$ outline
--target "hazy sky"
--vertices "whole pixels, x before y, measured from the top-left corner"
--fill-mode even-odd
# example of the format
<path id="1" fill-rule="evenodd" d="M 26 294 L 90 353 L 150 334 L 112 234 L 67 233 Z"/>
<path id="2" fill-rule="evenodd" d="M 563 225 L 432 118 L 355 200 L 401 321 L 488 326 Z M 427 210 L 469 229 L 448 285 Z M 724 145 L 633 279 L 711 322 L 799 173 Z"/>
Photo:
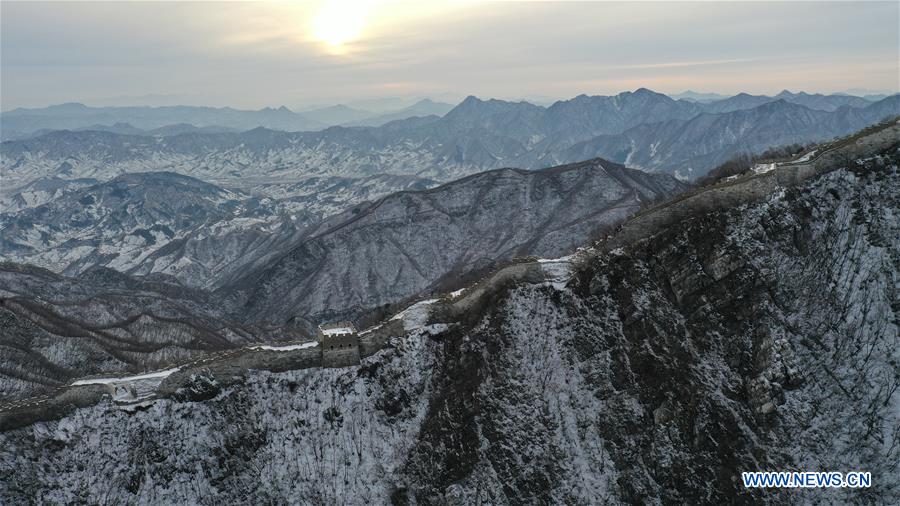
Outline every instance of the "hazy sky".
<path id="1" fill-rule="evenodd" d="M 285 105 L 291 108 L 372 97 L 452 94 L 504 98 L 542 97 L 561 98 L 581 94 L 611 94 L 644 86 L 662 92 L 696 91 L 776 93 L 782 89 L 828 92 L 859 89 L 899 91 L 900 85 L 900 2 L 626 2 L 507 2 L 334 0 L 309 2 L 3 2 L 0 6 L 0 102 L 2 109 L 73 101 L 101 105 L 182 103 L 250 108 Z"/>

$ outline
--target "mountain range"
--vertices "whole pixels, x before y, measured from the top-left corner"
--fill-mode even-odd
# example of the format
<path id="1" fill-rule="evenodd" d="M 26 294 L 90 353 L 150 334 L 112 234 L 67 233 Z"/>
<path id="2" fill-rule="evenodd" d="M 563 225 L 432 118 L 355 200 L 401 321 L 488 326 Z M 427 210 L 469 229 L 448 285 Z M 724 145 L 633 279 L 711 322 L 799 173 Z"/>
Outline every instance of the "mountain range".
<path id="1" fill-rule="evenodd" d="M 8 331 L 0 342 L 8 358 L 0 367 L 0 398 L 39 393 L 59 386 L 73 378 L 104 371 L 142 371 L 248 343 L 308 336 L 322 319 L 372 317 L 421 293 L 455 287 L 515 257 L 563 254 L 599 235 L 646 204 L 675 195 L 687 187 L 670 176 L 644 173 L 601 160 L 538 171 L 493 170 L 423 191 L 415 180 L 406 189 L 375 200 L 364 201 L 323 220 L 311 216 L 314 206 L 300 205 L 307 215 L 291 214 L 282 202 L 255 198 L 185 176 L 163 172 L 125 175 L 71 192 L 48 203 L 1 217 L 3 263 L 0 267 L 0 317 Z M 377 181 L 330 181 L 333 187 L 353 190 L 357 196 L 386 187 Z M 321 200 L 330 186 L 318 184 L 309 193 Z M 46 265 L 60 273 L 12 261 Z"/>
<path id="2" fill-rule="evenodd" d="M 387 111 L 368 111 L 340 104 L 296 113 L 283 106 L 258 110 L 186 106 L 141 107 L 91 107 L 76 102 L 40 108 L 20 108 L 0 113 L 0 140 L 12 140 L 33 137 L 56 130 L 99 130 L 131 135 L 165 136 L 189 132 L 211 133 L 244 131 L 259 127 L 287 131 L 313 131 L 336 125 L 359 126 L 379 126 L 390 121 L 418 116 L 442 115 L 454 107 L 449 104 L 436 102 L 426 98 L 412 104 Z"/>
<path id="3" fill-rule="evenodd" d="M 190 106 L 136 107 L 91 107 L 78 103 L 68 103 L 41 108 L 17 108 L 0 114 L 3 127 L 3 139 L 29 135 L 38 130 L 77 129 L 93 125 L 109 125 L 124 123 L 139 129 L 150 130 L 175 124 L 186 123 L 198 127 L 214 127 L 239 130 L 247 130 L 261 126 L 288 131 L 321 129 L 324 125 L 284 107 L 255 110 L 241 110 L 228 107 L 221 108 Z"/>
<path id="4" fill-rule="evenodd" d="M 379 127 L 334 127 L 318 132 L 284 132 L 259 128 L 241 133 L 200 134 L 194 133 L 164 137 L 121 135 L 105 132 L 54 132 L 32 139 L 5 142 L 0 145 L 0 170 L 9 191 L 38 179 L 52 177 L 109 179 L 123 173 L 166 169 L 210 181 L 241 180 L 249 178 L 298 178 L 313 175 L 365 177 L 377 174 L 415 175 L 445 182 L 480 171 L 506 167 L 542 168 L 601 156 L 637 168 L 695 179 L 739 152 L 757 152 L 776 145 L 822 141 L 849 133 L 900 113 L 900 94 L 858 108 L 845 104 L 830 112 L 806 107 L 783 98 L 742 109 L 719 113 L 704 112 L 702 104 L 676 100 L 645 89 L 609 97 L 580 96 L 545 108 L 528 103 L 468 98 L 443 116 L 417 117 L 394 121 Z M 843 101 L 847 96 L 832 96 Z"/>
<path id="5" fill-rule="evenodd" d="M 351 101 L 349 105 L 339 104 L 294 112 L 285 107 L 256 110 L 187 106 L 173 106 L 151 107 L 144 106 L 92 107 L 77 103 L 60 104 L 41 108 L 19 108 L 0 113 L 0 140 L 13 140 L 36 136 L 54 130 L 104 130 L 127 134 L 152 135 L 169 135 L 179 129 L 185 130 L 192 126 L 208 132 L 249 130 L 258 127 L 287 131 L 318 130 L 331 126 L 379 126 L 391 121 L 420 116 L 443 116 L 455 106 L 444 102 L 423 98 L 414 103 L 399 100 L 391 101 Z M 753 95 L 742 93 L 730 97 L 713 93 L 702 94 L 690 91 L 670 96 L 677 101 L 693 104 L 697 112 L 729 112 L 753 107 L 777 100 L 784 100 L 818 110 L 833 111 L 844 105 L 863 107 L 889 95 L 868 95 L 864 97 L 847 94 L 822 95 L 784 90 L 775 96 Z"/>
<path id="6" fill-rule="evenodd" d="M 895 148 L 853 161 L 849 167 L 776 192 L 757 202 L 686 216 L 644 240 L 613 249 L 587 248 L 568 258 L 535 262 L 526 268 L 549 274 L 513 282 L 498 272 L 461 291 L 420 302 L 383 323 L 399 329 L 380 351 L 347 368 L 308 367 L 279 372 L 203 366 L 164 381 L 159 396 L 130 406 L 106 400 L 0 432 L 0 498 L 14 505 L 36 502 L 72 503 L 99 496 L 112 503 L 243 502 L 335 503 L 351 500 L 381 504 L 794 504 L 799 500 L 824 504 L 857 503 L 896 504 L 900 499 L 900 408 L 900 356 L 896 312 L 896 274 L 898 270 L 898 152 Z M 739 476 L 747 470 L 824 470 L 871 472 L 871 488 L 746 489 Z"/>
<path id="7" fill-rule="evenodd" d="M 0 366 L 0 398 L 22 397 L 44 392 L 86 375 L 112 371 L 142 371 L 248 343 L 271 338 L 263 329 L 244 326 L 225 319 L 220 304 L 203 292 L 186 288 L 170 277 L 136 279 L 108 268 L 92 267 L 75 278 L 62 276 L 37 267 L 1 262 L 0 267 L 0 321 L 4 330 L 0 338 L 3 360 Z M 282 329 L 276 336 L 284 339 L 288 334 Z"/>
<path id="8" fill-rule="evenodd" d="M 292 246 L 276 256 L 244 266 L 245 275 L 224 285 L 217 293 L 233 303 L 235 312 L 252 321 L 282 324 L 301 317 L 310 322 L 360 317 L 366 310 L 401 301 L 416 294 L 449 286 L 470 275 L 516 257 L 562 255 L 590 239 L 646 204 L 675 195 L 687 187 L 670 176 L 648 174 L 602 160 L 593 160 L 576 164 L 537 171 L 503 169 L 485 172 L 426 190 L 397 192 L 374 202 L 362 204 L 317 225 Z"/>
<path id="9" fill-rule="evenodd" d="M 641 125 L 619 134 L 602 136 L 574 145 L 554 157 L 554 161 L 562 163 L 600 154 L 614 161 L 645 170 L 672 172 L 679 177 L 691 179 L 704 175 L 712 168 L 741 153 L 762 153 L 766 148 L 795 144 L 803 145 L 842 136 L 887 118 L 900 115 L 900 95 L 895 95 L 862 108 L 842 107 L 832 112 L 817 110 L 782 100 L 764 103 L 756 107 L 718 114 L 704 113 L 685 121 L 677 120 Z"/>
<path id="10" fill-rule="evenodd" d="M 329 318 L 357 316 L 386 303 L 394 303 L 448 281 L 448 277 L 484 269 L 517 256 L 562 254 L 647 203 L 672 196 L 687 187 L 670 176 L 644 173 L 602 160 L 536 171 L 507 169 L 488 171 L 436 187 L 428 180 L 399 176 L 375 176 L 362 180 L 314 179 L 277 188 L 289 196 L 278 199 L 256 197 L 238 190 L 229 190 L 185 176 L 164 172 L 129 174 L 71 191 L 47 203 L 11 214 L 0 214 L 0 253 L 5 259 L 34 264 L 74 277 L 98 265 L 139 276 L 160 274 L 174 277 L 186 286 L 219 290 L 220 299 L 232 301 L 234 317 L 284 324 L 293 317 L 308 322 Z"/>
<path id="11" fill-rule="evenodd" d="M 134 274 L 162 273 L 176 276 L 187 285 L 207 288 L 215 286 L 252 260 L 290 244 L 308 227 L 357 203 L 372 200 L 395 191 L 427 188 L 435 182 L 407 176 L 374 176 L 365 179 L 311 178 L 299 182 L 261 185 L 280 198 L 259 197 L 237 189 L 229 190 L 189 177 L 168 172 L 126 174 L 101 183 L 85 184 L 41 205 L 22 209 L 14 213 L 0 213 L 0 254 L 3 258 L 42 266 L 72 276 L 99 265 Z"/>

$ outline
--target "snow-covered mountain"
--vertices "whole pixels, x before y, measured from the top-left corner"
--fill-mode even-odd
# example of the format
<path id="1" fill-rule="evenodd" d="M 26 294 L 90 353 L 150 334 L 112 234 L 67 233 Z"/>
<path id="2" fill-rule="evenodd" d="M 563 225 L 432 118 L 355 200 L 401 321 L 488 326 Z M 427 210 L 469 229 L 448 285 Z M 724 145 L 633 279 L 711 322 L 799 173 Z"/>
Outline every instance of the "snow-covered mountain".
<path id="1" fill-rule="evenodd" d="M 230 310 L 235 319 L 264 317 L 283 323 L 295 316 L 310 321 L 335 313 L 359 315 L 385 303 L 396 303 L 453 275 L 461 275 L 519 254 L 561 252 L 588 239 L 595 229 L 636 211 L 642 202 L 672 195 L 685 187 L 666 176 L 654 176 L 598 161 L 576 166 L 536 172 L 512 170 L 490 172 L 423 192 L 432 182 L 401 176 L 378 176 L 363 180 L 317 178 L 295 183 L 263 183 L 251 189 L 281 196 L 277 199 L 256 197 L 240 191 L 228 190 L 185 176 L 164 172 L 130 174 L 69 192 L 45 204 L 0 217 L 3 259 L 40 265 L 70 276 L 84 276 L 102 266 L 147 279 L 162 275 L 186 286 L 209 288 L 229 285 L 218 297 L 220 311 Z M 257 292 L 256 278 L 265 278 L 265 294 Z M 236 309 L 225 303 L 228 296 L 241 301 Z M 405 189 L 409 190 L 378 200 L 382 194 Z M 360 282 L 355 288 L 338 289 L 347 284 Z M 297 262 L 316 269 L 293 268 Z M 287 287 L 292 294 L 277 293 Z M 315 226 L 323 217 L 334 216 Z"/>
<path id="2" fill-rule="evenodd" d="M 524 102 L 515 103 L 469 97 L 444 116 L 417 117 L 391 122 L 379 127 L 334 127 L 318 132 L 286 132 L 258 129 L 238 134 L 188 134 L 164 137 L 129 136 L 100 132 L 55 132 L 33 139 L 5 142 L 0 147 L 0 170 L 9 192 L 39 178 L 55 177 L 109 179 L 125 172 L 168 170 L 210 181 L 232 181 L 251 177 L 300 178 L 315 175 L 363 177 L 379 174 L 413 175 L 447 181 L 485 170 L 506 167 L 542 168 L 600 156 L 655 171 L 699 177 L 737 151 L 791 143 L 819 141 L 846 134 L 900 112 L 897 95 L 861 108 L 844 106 L 832 112 L 815 110 L 783 100 L 721 114 L 704 113 L 703 106 L 641 89 L 611 97 L 580 96 L 545 108 Z M 744 131 L 766 131 L 763 137 L 744 139 Z M 682 129 L 699 138 L 679 139 Z M 705 136 L 697 125 L 712 128 Z"/>
<path id="3" fill-rule="evenodd" d="M 64 179 L 60 177 L 55 176 L 36 179 L 10 193 L 0 193 L 0 213 L 12 213 L 41 205 L 56 199 L 74 190 L 97 184 L 98 180 L 89 178 L 79 179 Z"/>
<path id="4" fill-rule="evenodd" d="M 285 330 L 272 335 L 260 329 L 246 326 L 224 319 L 221 304 L 204 292 L 187 288 L 170 277 L 136 279 L 104 267 L 94 267 L 82 273 L 76 278 L 64 277 L 40 268 L 4 262 L 0 264 L 0 346 L 3 358 L 0 364 L 0 398 L 21 397 L 43 392 L 65 384 L 72 379 L 101 372 L 118 371 L 140 371 L 261 340 L 282 339 L 289 335 Z"/>
<path id="5" fill-rule="evenodd" d="M 900 95 L 895 95 L 863 108 L 842 107 L 834 112 L 815 110 L 782 100 L 764 103 L 757 107 L 718 114 L 700 114 L 687 121 L 677 120 L 640 125 L 617 135 L 600 136 L 573 146 L 554 156 L 554 160 L 562 163 L 592 156 L 604 156 L 616 162 L 651 171 L 673 171 L 679 178 L 694 179 L 739 153 L 758 153 L 775 146 L 812 143 L 843 136 L 887 118 L 900 115 Z"/>
<path id="6" fill-rule="evenodd" d="M 528 255 L 550 256 L 563 254 L 620 220 L 636 212 L 642 204 L 669 197 L 687 188 L 670 176 L 648 174 L 602 160 L 592 161 L 537 171 L 503 169 L 481 173 L 428 190 L 399 192 L 355 207 L 312 228 L 292 247 L 281 250 L 276 257 L 244 266 L 245 275 L 222 288 L 219 294 L 234 300 L 236 315 L 282 324 L 296 318 L 314 322 L 360 316 L 364 311 L 398 302 L 426 290 L 434 289 L 501 261 Z"/>
<path id="7" fill-rule="evenodd" d="M 277 252 L 291 245 L 305 228 L 360 202 L 374 199 L 396 191 L 427 188 L 435 182 L 407 176 L 375 176 L 363 179 L 313 178 L 291 183 L 259 183 L 245 191 L 224 189 L 189 177 L 168 172 L 124 174 L 106 182 L 67 190 L 62 194 L 38 206 L 0 215 L 0 254 L 4 259 L 35 264 L 64 274 L 75 275 L 99 265 L 134 274 L 146 275 L 160 273 L 176 276 L 184 284 L 199 287 L 214 287 L 252 261 Z M 16 195 L 20 200 L 28 196 L 36 201 L 37 188 L 54 188 L 49 183 L 44 185 L 30 185 L 30 191 Z M 260 193 L 278 195 L 274 198 L 254 196 Z"/>
<path id="8" fill-rule="evenodd" d="M 783 189 L 761 202 L 689 217 L 643 241 L 610 251 L 588 250 L 574 258 L 536 264 L 556 278 L 517 282 L 491 277 L 469 291 L 415 306 L 424 312 L 397 315 L 405 330 L 360 365 L 339 369 L 310 368 L 278 373 L 254 371 L 238 378 L 232 369 L 198 371 L 170 395 L 129 410 L 108 401 L 0 434 L 0 494 L 5 503 L 71 503 L 85 497 L 102 497 L 111 502 L 221 502 L 427 504 L 795 504 L 897 503 L 900 499 L 900 345 L 898 341 L 896 291 L 900 173 L 896 151 L 820 177 L 800 187 Z M 764 470 L 870 471 L 873 485 L 867 489 L 744 489 L 740 472 Z"/>

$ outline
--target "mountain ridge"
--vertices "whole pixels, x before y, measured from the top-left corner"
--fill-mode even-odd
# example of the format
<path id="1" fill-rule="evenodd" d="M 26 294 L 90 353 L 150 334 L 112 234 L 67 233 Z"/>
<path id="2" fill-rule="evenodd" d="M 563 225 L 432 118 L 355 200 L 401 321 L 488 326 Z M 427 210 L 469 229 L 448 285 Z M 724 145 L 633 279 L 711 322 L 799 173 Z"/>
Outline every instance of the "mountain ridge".
<path id="1" fill-rule="evenodd" d="M 60 503 L 72 500 L 89 474 L 145 463 L 136 476 L 91 482 L 91 493 L 124 501 L 140 493 L 167 500 L 210 496 L 237 501 L 247 495 L 306 500 L 364 497 L 371 501 L 530 503 L 751 502 L 789 504 L 797 499 L 791 492 L 743 488 L 738 476 L 748 469 L 869 469 L 874 487 L 863 490 L 809 490 L 810 498 L 827 502 L 856 498 L 890 501 L 900 494 L 900 484 L 890 465 L 898 458 L 897 433 L 897 334 L 891 299 L 895 220 L 897 152 L 822 176 L 749 206 L 720 210 L 683 220 L 649 240 L 610 252 L 587 252 L 582 259 L 535 263 L 548 277 L 513 284 L 497 279 L 437 301 L 425 301 L 398 315 L 385 348 L 347 369 L 320 369 L 307 357 L 296 370 L 235 375 L 234 367 L 208 365 L 175 372 L 159 386 L 160 396 L 133 410 L 107 401 L 0 434 L 3 470 L 18 478 L 0 484 L 0 495 L 20 503 L 35 495 L 34 483 Z M 320 469 L 344 469 L 352 479 L 323 479 Z M 262 478 L 255 466 L 285 457 Z M 862 335 L 873 353 L 860 353 L 852 343 Z M 97 448 L 90 435 L 99 433 L 111 443 Z M 238 470 L 220 463 L 236 460 L 253 463 Z M 522 447 L 531 448 L 531 459 L 521 459 Z"/>
<path id="2" fill-rule="evenodd" d="M 668 176 L 645 174 L 600 159 L 547 170 L 498 169 L 473 175 L 434 188 L 395 193 L 343 213 L 314 227 L 293 247 L 267 263 L 252 265 L 244 277 L 219 290 L 240 313 L 281 323 L 297 316 L 313 320 L 342 318 L 414 295 L 453 273 L 471 271 L 514 256 L 560 253 L 635 210 L 645 201 L 670 196 L 686 187 Z M 490 224 L 498 215 L 504 215 L 504 227 Z M 328 288 L 336 284 L 346 287 L 339 296 Z M 379 258 L 376 264 L 368 264 L 363 258 Z"/>
<path id="3" fill-rule="evenodd" d="M 380 127 L 333 127 L 319 132 L 291 133 L 257 129 L 243 134 L 187 134 L 156 139 L 87 132 L 53 133 L 33 140 L 5 142 L 0 146 L 0 167 L 10 187 L 22 186 L 33 180 L 56 174 L 63 162 L 69 165 L 70 177 L 108 178 L 110 171 L 140 171 L 162 166 L 203 179 L 322 174 L 355 177 L 384 173 L 404 173 L 446 181 L 484 170 L 508 166 L 540 168 L 599 156 L 621 162 L 633 162 L 645 169 L 679 173 L 684 177 L 698 177 L 740 150 L 760 149 L 799 141 L 813 142 L 848 133 L 900 112 L 897 95 L 858 109 L 846 106 L 829 113 L 782 101 L 767 102 L 755 108 L 717 114 L 701 113 L 684 120 L 696 106 L 647 91 L 617 99 L 584 97 L 542 108 L 522 103 L 518 105 L 470 99 L 442 117 L 413 118 L 394 121 Z M 756 122 L 757 132 L 769 132 L 748 144 L 728 130 L 747 120 Z M 684 126 L 697 125 L 708 122 L 706 139 L 677 140 Z M 661 115 L 654 113 L 655 123 L 641 123 L 621 133 L 601 134 L 637 121 L 647 111 L 660 109 Z M 614 114 L 591 113 L 593 105 L 605 110 L 616 105 L 633 104 Z M 637 152 L 631 159 L 619 154 L 625 150 Z M 236 158 L 253 160 L 253 164 L 237 163 Z M 704 146 L 697 155 L 684 151 Z M 592 107 L 575 106 L 583 100 Z M 783 126 L 786 120 L 795 125 L 790 128 Z"/>

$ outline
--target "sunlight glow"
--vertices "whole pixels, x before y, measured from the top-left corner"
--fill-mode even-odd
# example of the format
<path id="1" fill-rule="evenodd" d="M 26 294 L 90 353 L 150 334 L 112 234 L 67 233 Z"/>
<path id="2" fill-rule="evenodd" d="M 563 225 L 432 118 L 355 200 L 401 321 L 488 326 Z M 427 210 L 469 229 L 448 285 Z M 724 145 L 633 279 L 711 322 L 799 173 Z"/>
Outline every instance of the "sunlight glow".
<path id="1" fill-rule="evenodd" d="M 330 52 L 334 54 L 343 54 L 347 50 L 346 45 L 360 38 L 363 32 L 372 2 L 365 0 L 329 0 L 324 3 L 312 20 L 312 33 L 315 39 L 325 44 Z"/>

